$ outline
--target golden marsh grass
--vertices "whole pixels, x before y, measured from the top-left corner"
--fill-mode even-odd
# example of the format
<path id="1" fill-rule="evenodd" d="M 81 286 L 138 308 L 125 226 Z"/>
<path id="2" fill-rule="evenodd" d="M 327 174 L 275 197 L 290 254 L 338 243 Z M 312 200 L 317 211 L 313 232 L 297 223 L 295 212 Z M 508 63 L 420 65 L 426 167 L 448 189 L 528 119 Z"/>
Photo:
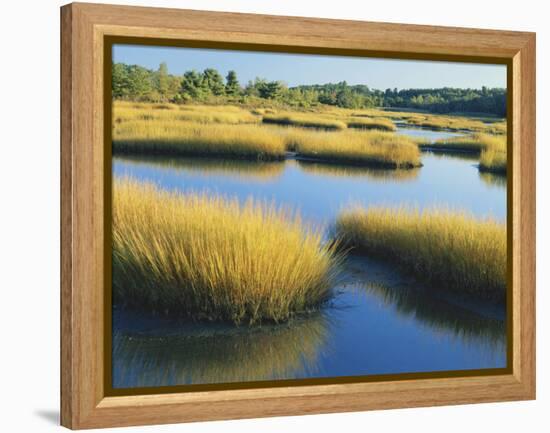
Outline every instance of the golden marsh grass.
<path id="1" fill-rule="evenodd" d="M 362 252 L 399 263 L 403 269 L 428 282 L 479 297 L 500 300 L 504 299 L 506 284 L 506 225 L 491 219 L 478 220 L 467 214 L 438 209 L 424 211 L 376 207 L 365 209 L 359 207 L 340 214 L 333 228 L 333 234 L 342 244 Z"/>
<path id="2" fill-rule="evenodd" d="M 479 132 L 493 134 L 506 134 L 507 129 L 505 121 L 498 121 L 490 123 L 486 123 L 479 120 L 460 116 L 425 115 L 414 113 L 404 117 L 408 124 L 438 130 L 462 131 Z"/>
<path id="3" fill-rule="evenodd" d="M 420 144 L 420 148 L 428 148 L 449 151 L 463 151 L 480 153 L 479 164 L 480 171 L 485 171 L 500 174 L 506 174 L 507 168 L 507 139 L 505 135 L 472 134 L 473 135 L 442 140 L 429 144 Z"/>
<path id="4" fill-rule="evenodd" d="M 172 123 L 176 125 L 181 122 L 194 122 L 204 124 L 250 124 L 259 123 L 261 119 L 245 109 L 236 106 L 218 105 L 220 106 L 196 105 L 158 104 L 144 103 L 133 103 L 122 101 L 113 101 L 113 122 L 115 125 L 131 121 L 157 121 L 163 123 Z"/>
<path id="5" fill-rule="evenodd" d="M 318 115 L 307 115 L 303 113 L 294 113 L 290 114 L 264 115 L 262 119 L 263 123 L 290 126 L 321 129 L 328 130 L 342 130 L 347 128 L 347 124 L 341 121 Z"/>
<path id="6" fill-rule="evenodd" d="M 355 131 L 349 130 L 333 134 L 324 132 L 294 130 L 287 133 L 287 146 L 296 151 L 299 156 L 329 162 L 343 163 L 394 168 L 409 168 L 421 166 L 420 153 L 416 144 L 409 138 L 392 133 L 377 131 Z"/>
<path id="7" fill-rule="evenodd" d="M 506 152 L 506 136 L 498 136 L 478 133 L 472 135 L 456 137 L 436 141 L 425 146 L 432 148 L 437 148 L 449 150 L 455 150 L 476 152 L 480 152 L 491 149 Z"/>
<path id="8" fill-rule="evenodd" d="M 276 134 L 259 125 L 223 125 L 217 124 L 203 125 L 196 123 L 161 121 L 129 121 L 115 127 L 113 133 L 113 151 L 117 153 L 138 154 L 187 155 L 210 156 L 224 156 L 228 157 L 264 160 L 272 160 L 283 159 L 286 150 L 284 138 L 280 134 Z"/>
<path id="9" fill-rule="evenodd" d="M 333 245 L 323 244 L 321 232 L 305 228 L 298 216 L 266 204 L 249 201 L 243 206 L 235 199 L 197 194 L 182 194 L 160 190 L 152 184 L 142 183 L 127 179 L 115 179 L 113 187 L 113 296 L 116 301 L 149 310 L 184 315 L 197 319 L 218 320 L 236 322 L 285 321 L 295 313 L 316 308 L 329 298 L 332 288 L 337 281 L 342 258 Z"/>
<path id="10" fill-rule="evenodd" d="M 279 119 L 291 118 L 292 122 L 275 122 L 273 126 L 249 123 L 246 116 L 258 117 L 239 107 L 231 106 L 207 106 L 162 104 L 164 108 L 153 108 L 154 104 L 115 102 L 114 117 L 122 121 L 115 121 L 113 131 L 113 150 L 115 154 L 143 154 L 148 155 L 226 157 L 238 159 L 275 160 L 284 159 L 287 150 L 297 150 L 301 156 L 335 162 L 396 168 L 408 168 L 420 165 L 419 153 L 411 140 L 394 134 L 377 131 L 364 131 L 348 130 L 345 122 L 334 119 L 335 114 L 330 112 L 320 115 L 308 113 L 299 113 L 289 117 L 287 113 L 281 116 L 264 115 L 264 119 L 273 117 Z M 362 123 L 394 125 L 387 119 L 358 119 Z M 211 120 L 217 116 L 229 116 L 224 122 Z M 191 113 L 190 117 L 181 118 L 182 113 Z M 303 126 L 316 126 L 314 130 Z M 233 116 L 237 116 L 236 120 L 228 121 Z M 204 115 L 210 120 L 204 122 Z"/>
<path id="11" fill-rule="evenodd" d="M 480 156 L 480 160 L 479 167 L 480 171 L 484 171 L 489 172 L 500 174 L 507 174 L 507 155 L 506 150 L 502 150 L 491 148 L 492 149 L 483 150 Z"/>
<path id="12" fill-rule="evenodd" d="M 359 117 L 349 121 L 347 123 L 348 128 L 365 129 L 369 130 L 394 131 L 397 129 L 395 125 L 391 120 L 383 118 L 363 118 Z"/>

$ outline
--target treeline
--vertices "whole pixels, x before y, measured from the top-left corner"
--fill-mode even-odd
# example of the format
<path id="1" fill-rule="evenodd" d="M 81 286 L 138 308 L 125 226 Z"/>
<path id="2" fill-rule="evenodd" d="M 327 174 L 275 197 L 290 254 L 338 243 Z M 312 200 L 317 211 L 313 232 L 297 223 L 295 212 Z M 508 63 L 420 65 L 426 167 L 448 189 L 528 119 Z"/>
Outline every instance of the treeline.
<path id="1" fill-rule="evenodd" d="M 408 89 L 404 90 L 390 89 L 383 91 L 370 88 L 366 85 L 349 85 L 345 82 L 316 85 L 304 85 L 289 88 L 285 83 L 258 78 L 243 85 L 239 82 L 236 71 L 230 71 L 223 77 L 216 69 L 208 68 L 201 72 L 193 70 L 185 72 L 182 76 L 169 74 L 166 63 L 161 63 L 157 70 L 151 70 L 140 66 L 114 63 L 112 73 L 112 98 L 141 101 L 185 103 L 189 101 L 216 102 L 260 103 L 264 100 L 292 107 L 306 108 L 322 104 L 354 109 L 380 107 L 416 109 L 439 113 L 460 112 L 471 112 L 493 114 L 502 117 L 506 115 L 506 89 L 495 88 L 469 89 L 448 88 L 428 89 Z"/>
<path id="2" fill-rule="evenodd" d="M 399 91 L 396 89 L 387 89 L 384 94 L 384 100 L 385 106 L 392 107 L 421 108 L 436 113 L 463 112 L 476 112 L 492 114 L 502 117 L 506 117 L 507 94 L 506 89 L 500 88 L 489 88 L 484 86 L 480 89 L 441 88 L 437 89 L 408 89 Z"/>
<path id="3" fill-rule="evenodd" d="M 349 108 L 383 107 L 417 109 L 438 113 L 463 112 L 472 112 L 492 114 L 502 117 L 506 117 L 506 110 L 507 96 L 506 89 L 481 87 L 481 89 L 441 88 L 417 89 L 388 89 L 384 91 L 372 89 L 365 85 L 348 85 L 345 81 L 337 84 L 330 84 L 303 86 L 297 88 L 306 91 L 315 91 L 318 95 L 317 101 L 330 105 L 336 105 Z"/>

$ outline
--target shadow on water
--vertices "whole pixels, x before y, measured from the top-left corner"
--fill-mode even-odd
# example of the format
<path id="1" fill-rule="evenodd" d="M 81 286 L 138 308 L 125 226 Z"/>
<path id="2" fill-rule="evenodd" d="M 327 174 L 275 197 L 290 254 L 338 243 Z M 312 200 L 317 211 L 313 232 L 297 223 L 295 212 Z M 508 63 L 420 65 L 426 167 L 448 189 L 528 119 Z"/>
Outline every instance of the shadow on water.
<path id="1" fill-rule="evenodd" d="M 149 325 L 153 331 L 142 329 L 139 333 L 131 329 L 138 320 L 143 328 L 143 317 L 133 317 L 131 312 L 115 312 L 114 318 L 113 351 L 113 388 L 156 386 L 271 380 L 315 375 L 317 358 L 326 342 L 328 333 L 328 320 L 322 313 L 315 313 L 303 318 L 297 318 L 285 324 L 248 327 L 219 324 L 197 324 L 172 321 L 165 319 L 149 319 Z"/>
<path id="2" fill-rule="evenodd" d="M 403 182 L 415 180 L 419 176 L 420 168 L 408 169 L 391 169 L 364 167 L 351 165 L 329 164 L 303 160 L 296 160 L 297 165 L 306 173 L 311 174 L 338 177 L 362 179 L 383 182 Z"/>
<path id="3" fill-rule="evenodd" d="M 504 350 L 506 342 L 505 306 L 488 302 L 480 302 L 469 299 L 461 299 L 436 288 L 428 287 L 403 276 L 388 264 L 360 256 L 353 256 L 347 260 L 348 275 L 345 290 L 355 290 L 377 299 L 388 308 L 392 309 L 399 315 L 413 318 L 416 324 L 429 328 L 432 332 L 450 333 L 467 344 L 471 343 L 482 344 L 498 351 Z"/>
<path id="4" fill-rule="evenodd" d="M 426 293 L 414 290 L 401 290 L 387 287 L 381 284 L 368 284 L 364 286 L 364 290 L 380 299 L 385 304 L 393 307 L 399 314 L 412 317 L 421 324 L 428 327 L 433 331 L 450 332 L 455 336 L 467 343 L 480 340 L 496 348 L 500 347 L 506 343 L 505 323 L 501 320 L 480 315 L 461 307 L 431 297 Z"/>
<path id="5" fill-rule="evenodd" d="M 498 188 L 506 188 L 507 184 L 507 179 L 506 175 L 498 174 L 487 172 L 479 171 L 479 177 L 486 185 Z"/>
<path id="6" fill-rule="evenodd" d="M 268 162 L 231 159 L 196 157 L 174 157 L 152 156 L 125 156 L 123 157 L 114 157 L 112 162 L 116 163 L 122 161 L 126 164 L 137 166 L 150 167 L 188 173 L 194 175 L 207 177 L 214 175 L 221 175 L 244 179 L 250 178 L 256 181 L 267 181 L 275 179 L 283 173 L 284 169 L 284 162 Z"/>

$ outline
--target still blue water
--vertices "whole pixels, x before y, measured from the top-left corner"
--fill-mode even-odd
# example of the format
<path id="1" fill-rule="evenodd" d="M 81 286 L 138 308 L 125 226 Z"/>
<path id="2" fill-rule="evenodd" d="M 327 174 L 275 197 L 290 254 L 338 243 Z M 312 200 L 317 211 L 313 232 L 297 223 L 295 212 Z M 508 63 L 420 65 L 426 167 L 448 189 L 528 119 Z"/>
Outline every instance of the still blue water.
<path id="1" fill-rule="evenodd" d="M 506 342 L 504 312 L 502 308 L 464 304 L 452 299 L 436 298 L 421 285 L 398 273 L 390 265 L 364 258 L 352 258 L 347 263 L 347 279 L 335 289 L 336 297 L 322 312 L 282 325 L 251 328 L 222 325 L 192 324 L 166 319 L 144 317 L 115 309 L 113 316 L 113 387 L 150 386 L 343 376 L 395 373 L 498 368 L 506 366 Z M 424 167 L 414 170 L 378 170 L 301 162 L 293 160 L 277 163 L 259 163 L 205 159 L 117 158 L 113 160 L 113 176 L 130 176 L 141 180 L 154 182 L 166 189 L 185 191 L 200 191 L 237 197 L 244 202 L 250 196 L 300 211 L 305 220 L 328 226 L 339 210 L 351 204 L 425 207 L 440 206 L 468 211 L 479 217 L 492 217 L 505 221 L 506 197 L 505 179 L 489 175 L 479 175 L 476 158 L 443 156 L 425 153 L 421 156 Z"/>
<path id="2" fill-rule="evenodd" d="M 289 160 L 283 163 L 266 163 L 234 162 L 184 158 L 174 159 L 114 159 L 114 176 L 131 176 L 140 180 L 153 182 L 164 188 L 172 190 L 205 192 L 239 197 L 243 202 L 250 197 L 287 206 L 299 211 L 305 218 L 319 222 L 327 222 L 334 218 L 340 209 L 351 204 L 398 206 L 404 205 L 423 208 L 441 205 L 454 209 L 464 209 L 480 217 L 491 216 L 502 219 L 506 216 L 506 189 L 495 184 L 494 177 L 481 176 L 476 166 L 477 160 L 424 153 L 422 158 L 423 168 L 410 170 L 389 170 L 339 166 Z M 242 170 L 242 164 L 255 165 L 247 171 Z"/>
<path id="3" fill-rule="evenodd" d="M 415 138 L 421 138 L 426 139 L 432 142 L 438 140 L 447 139 L 464 135 L 464 134 L 456 132 L 440 131 L 431 130 L 419 128 L 415 128 L 399 127 L 397 133 L 401 135 L 406 135 Z"/>

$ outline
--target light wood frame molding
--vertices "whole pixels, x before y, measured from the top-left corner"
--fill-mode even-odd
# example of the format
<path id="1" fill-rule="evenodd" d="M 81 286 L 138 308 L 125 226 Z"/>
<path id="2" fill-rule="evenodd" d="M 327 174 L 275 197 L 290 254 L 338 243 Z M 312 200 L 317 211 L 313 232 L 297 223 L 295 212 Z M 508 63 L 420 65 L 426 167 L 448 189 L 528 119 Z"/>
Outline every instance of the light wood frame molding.
<path id="1" fill-rule="evenodd" d="M 534 399 L 535 395 L 535 34 L 531 33 L 259 15 L 74 3 L 61 7 L 61 381 L 61 424 L 73 429 L 303 414 Z M 390 380 L 356 383 L 227 390 L 132 396 L 106 396 L 104 391 L 104 277 L 105 191 L 104 174 L 111 166 L 105 162 L 103 93 L 104 41 L 106 36 L 126 36 L 202 42 L 265 45 L 313 52 L 327 49 L 406 58 L 457 59 L 491 59 L 508 65 L 508 81 L 512 86 L 509 107 L 509 138 L 512 154 L 509 208 L 510 222 L 512 297 L 511 307 L 512 367 L 509 374 L 483 376 Z"/>

